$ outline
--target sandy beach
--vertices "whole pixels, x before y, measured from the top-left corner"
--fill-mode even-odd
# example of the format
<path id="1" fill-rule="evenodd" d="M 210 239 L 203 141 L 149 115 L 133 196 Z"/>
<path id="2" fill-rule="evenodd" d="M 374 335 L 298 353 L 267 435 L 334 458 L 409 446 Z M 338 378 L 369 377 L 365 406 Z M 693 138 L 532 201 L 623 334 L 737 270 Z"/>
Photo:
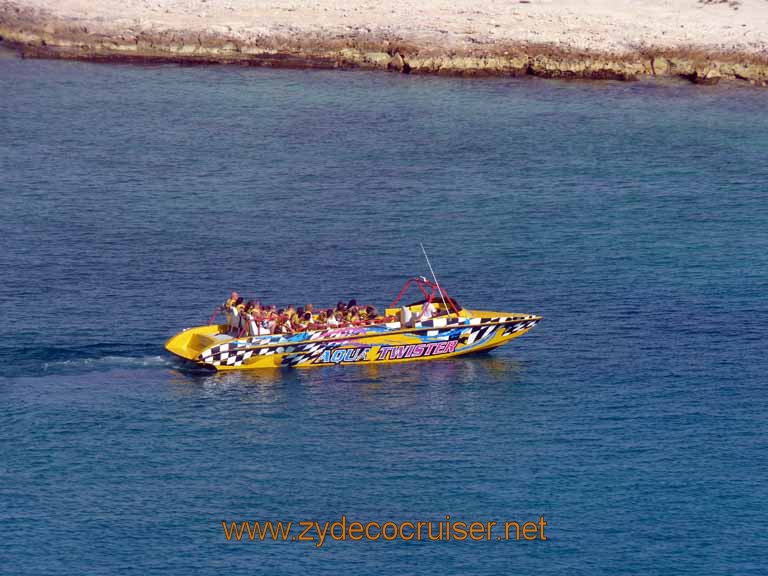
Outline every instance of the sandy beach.
<path id="1" fill-rule="evenodd" d="M 359 0 L 340 2 L 329 0 L 58 0 L 54 5 L 44 0 L 0 0 L 0 34 L 7 44 L 18 47 L 27 56 L 97 59 L 135 59 L 233 63 L 273 66 L 382 69 L 404 72 L 472 75 L 535 75 L 553 77 L 633 79 L 643 75 L 680 76 L 699 83 L 715 83 L 722 78 L 740 79 L 764 86 L 768 80 L 768 0 L 650 0 L 644 3 L 628 0 L 540 0 L 478 3 L 467 0 L 401 1 L 397 5 Z"/>

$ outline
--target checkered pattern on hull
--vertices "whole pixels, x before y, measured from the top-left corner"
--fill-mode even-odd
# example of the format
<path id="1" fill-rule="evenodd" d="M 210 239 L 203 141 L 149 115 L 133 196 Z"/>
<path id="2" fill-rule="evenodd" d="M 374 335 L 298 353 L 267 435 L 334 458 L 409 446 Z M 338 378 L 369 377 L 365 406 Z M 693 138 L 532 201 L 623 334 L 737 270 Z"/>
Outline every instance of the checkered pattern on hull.
<path id="1" fill-rule="evenodd" d="M 200 360 L 210 365 L 219 366 L 240 366 L 249 358 L 254 354 L 255 350 L 251 349 L 246 349 L 246 344 L 239 342 L 228 342 L 211 348 L 203 352 L 200 356 Z"/>
<path id="2" fill-rule="evenodd" d="M 305 339 L 302 343 L 292 344 L 290 338 L 280 336 L 269 338 L 253 338 L 225 343 L 211 348 L 203 352 L 199 357 L 200 361 L 213 366 L 242 366 L 245 361 L 254 355 L 267 356 L 278 354 L 291 354 L 283 359 L 282 365 L 295 365 L 318 356 L 329 346 L 336 346 L 341 343 L 315 343 Z M 311 334 L 310 338 L 319 338 L 322 332 Z"/>
<path id="3" fill-rule="evenodd" d="M 223 343 L 204 351 L 199 357 L 200 361 L 213 366 L 241 366 L 254 355 L 266 356 L 278 354 L 287 354 L 281 361 L 281 365 L 293 367 L 312 363 L 326 351 L 331 351 L 341 346 L 350 347 L 350 340 L 320 343 L 311 341 L 329 337 L 327 331 L 318 331 L 298 335 L 257 337 Z M 538 321 L 527 317 L 503 317 L 471 318 L 467 321 L 447 318 L 437 318 L 418 323 L 415 328 L 433 328 L 435 329 L 415 333 L 425 342 L 443 341 L 458 338 L 463 347 L 478 346 L 493 338 L 498 330 L 503 330 L 503 335 L 507 336 L 534 326 Z M 398 322 L 396 326 L 377 326 L 381 335 L 385 335 L 388 331 L 401 328 Z M 488 327 L 481 324 L 493 324 Z"/>
<path id="4" fill-rule="evenodd" d="M 536 324 L 539 320 L 530 320 L 529 317 L 512 323 L 513 317 L 494 317 L 490 318 L 474 318 L 470 319 L 470 327 L 463 330 L 458 341 L 466 347 L 473 346 L 478 346 L 491 339 L 496 335 L 499 330 L 503 330 L 503 336 L 508 336 L 531 327 Z M 481 326 L 481 324 L 492 324 L 487 326 Z M 519 317 L 514 318 L 516 321 Z"/>
<path id="5" fill-rule="evenodd" d="M 504 328 L 504 336 L 510 335 L 516 332 L 527 329 L 531 328 L 537 324 L 539 320 L 527 320 L 527 321 L 506 325 Z"/>

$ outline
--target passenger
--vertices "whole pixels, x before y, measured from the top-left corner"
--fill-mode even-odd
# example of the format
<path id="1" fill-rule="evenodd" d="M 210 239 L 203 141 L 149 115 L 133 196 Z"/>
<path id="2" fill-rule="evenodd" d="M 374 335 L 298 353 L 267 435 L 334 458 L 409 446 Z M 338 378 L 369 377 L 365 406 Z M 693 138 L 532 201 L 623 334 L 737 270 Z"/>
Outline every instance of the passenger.
<path id="1" fill-rule="evenodd" d="M 295 331 L 299 332 L 303 332 L 309 329 L 312 321 L 312 316 L 310 312 L 304 312 L 299 318 L 297 325 L 294 326 Z"/>
<path id="2" fill-rule="evenodd" d="M 314 308 L 313 310 L 313 305 L 310 303 L 305 306 L 305 312 L 309 312 L 311 315 L 314 320 L 315 315 Z"/>
<path id="3" fill-rule="evenodd" d="M 283 311 L 278 310 L 278 315 L 281 316 L 285 316 L 286 321 L 289 322 L 291 318 L 295 315 L 295 310 L 292 305 L 288 306 L 281 310 Z"/>
<path id="4" fill-rule="evenodd" d="M 270 311 L 269 320 L 270 334 L 277 334 L 281 333 L 280 329 L 281 327 L 281 323 L 280 319 L 284 313 L 284 309 L 279 309 L 274 312 Z"/>
<path id="5" fill-rule="evenodd" d="M 238 296 L 234 303 L 229 308 L 230 313 L 229 330 L 230 335 L 234 336 L 238 336 L 242 327 L 241 323 L 244 322 L 243 313 L 244 306 L 242 297 Z"/>
<path id="6" fill-rule="evenodd" d="M 294 331 L 298 331 L 298 327 L 304 314 L 304 311 L 302 307 L 298 307 L 293 314 L 289 315 L 289 321 L 293 332 Z"/>
<path id="7" fill-rule="evenodd" d="M 271 334 L 271 315 L 269 311 L 262 309 L 257 319 L 259 326 L 259 335 L 267 335 Z"/>
<path id="8" fill-rule="evenodd" d="M 243 318 L 245 326 L 245 330 L 242 332 L 248 335 L 253 336 L 258 334 L 258 330 L 255 318 L 254 317 L 254 312 L 255 302 L 251 300 L 244 304 L 243 314 Z"/>
<path id="9" fill-rule="evenodd" d="M 328 327 L 327 322 L 327 314 L 325 311 L 321 311 L 317 316 L 312 325 L 312 329 L 317 330 L 324 330 Z"/>
<path id="10" fill-rule="evenodd" d="M 339 326 L 338 320 L 337 320 L 333 309 L 328 309 L 325 311 L 327 324 L 329 328 L 335 328 Z"/>
<path id="11" fill-rule="evenodd" d="M 347 305 L 347 309 L 349 309 L 353 307 L 357 307 L 357 302 L 354 298 L 350 300 Z"/>
<path id="12" fill-rule="evenodd" d="M 340 312 L 342 313 L 346 312 L 346 305 L 343 301 L 338 301 L 336 307 L 336 312 Z"/>
<path id="13" fill-rule="evenodd" d="M 276 316 L 276 314 L 268 309 L 269 308 L 264 308 L 260 317 L 261 318 L 260 323 L 261 328 L 260 333 L 262 335 L 274 334 L 274 327 Z"/>
<path id="14" fill-rule="evenodd" d="M 262 312 L 258 301 L 250 301 L 246 306 L 246 319 L 248 323 L 248 333 L 252 336 L 256 336 L 265 335 L 271 332 L 268 318 Z"/>
<path id="15" fill-rule="evenodd" d="M 232 291 L 230 296 L 226 301 L 224 305 L 226 307 L 230 307 L 235 305 L 237 300 L 241 297 L 240 296 L 238 292 L 234 291 Z"/>
<path id="16" fill-rule="evenodd" d="M 236 291 L 232 291 L 228 299 L 218 308 L 224 312 L 226 319 L 226 323 L 228 327 L 232 327 L 233 320 L 232 307 L 234 307 L 239 295 Z"/>
<path id="17" fill-rule="evenodd" d="M 246 304 L 243 298 L 240 296 L 236 302 L 236 306 L 239 318 L 237 335 L 239 337 L 246 333 L 248 327 L 247 323 L 247 319 L 245 310 L 246 308 Z"/>
<path id="18" fill-rule="evenodd" d="M 366 311 L 366 314 L 370 322 L 374 322 L 378 319 L 379 315 L 378 311 L 375 306 L 369 305 L 365 307 Z"/>
<path id="19" fill-rule="evenodd" d="M 259 301 L 251 301 L 251 309 L 250 313 L 251 317 L 251 323 L 249 324 L 250 330 L 250 334 L 253 336 L 261 335 L 265 333 L 262 323 L 263 317 Z"/>
<path id="20" fill-rule="evenodd" d="M 285 334 L 289 333 L 293 331 L 288 318 L 284 313 L 283 315 L 279 316 L 278 321 L 276 333 L 281 334 Z"/>
<path id="21" fill-rule="evenodd" d="M 403 328 L 412 327 L 413 325 L 414 316 L 409 308 L 403 305 L 400 309 L 399 320 Z"/>

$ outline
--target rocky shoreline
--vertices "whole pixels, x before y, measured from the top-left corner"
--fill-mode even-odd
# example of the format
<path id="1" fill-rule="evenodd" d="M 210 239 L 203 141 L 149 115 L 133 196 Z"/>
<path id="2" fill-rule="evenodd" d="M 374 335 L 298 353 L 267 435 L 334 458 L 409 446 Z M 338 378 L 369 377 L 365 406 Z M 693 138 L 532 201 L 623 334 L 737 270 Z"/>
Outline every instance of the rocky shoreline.
<path id="1" fill-rule="evenodd" d="M 630 51 L 615 52 L 569 49 L 548 43 L 494 42 L 479 40 L 466 44 L 439 44 L 428 38 L 408 37 L 387 32 L 352 31 L 344 34 L 315 32 L 239 34 L 228 31 L 192 31 L 150 28 L 138 24 L 116 29 L 112 26 L 59 17 L 47 11 L 0 1 L 0 40 L 7 46 L 17 49 L 23 57 L 72 59 L 105 62 L 163 62 L 187 64 L 235 64 L 270 67 L 381 70 L 403 73 L 457 76 L 535 76 L 548 78 L 633 80 L 643 77 L 679 77 L 698 84 L 711 85 L 723 80 L 737 80 L 757 86 L 768 86 L 768 56 L 761 53 L 682 46 L 678 48 L 643 46 Z"/>

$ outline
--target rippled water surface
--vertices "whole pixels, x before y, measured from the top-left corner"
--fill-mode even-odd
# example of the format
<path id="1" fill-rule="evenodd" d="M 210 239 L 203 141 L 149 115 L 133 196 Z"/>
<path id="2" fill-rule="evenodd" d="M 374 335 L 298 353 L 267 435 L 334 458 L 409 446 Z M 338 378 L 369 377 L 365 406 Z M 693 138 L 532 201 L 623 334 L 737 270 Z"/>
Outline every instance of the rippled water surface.
<path id="1" fill-rule="evenodd" d="M 766 335 L 768 272 L 768 92 L 727 86 L 707 88 L 678 84 L 561 83 L 530 80 L 458 80 L 361 73 L 281 71 L 219 67 L 136 67 L 19 60 L 6 54 L 0 58 L 0 299 L 5 329 L 0 335 L 0 556 L 8 574 L 494 573 L 499 574 L 760 574 L 766 569 Z M 341 297 L 387 305 L 407 276 L 427 273 L 417 245 L 423 240 L 446 287 L 468 307 L 539 313 L 546 319 L 529 334 L 486 357 L 393 366 L 213 375 L 182 370 L 163 350 L 163 340 L 185 326 L 202 323 L 230 289 L 280 304 L 333 304 Z M 416 542 L 230 543 L 222 536 L 221 519 L 335 521 L 343 514 L 358 520 L 524 520 L 546 516 L 547 542 Z"/>

